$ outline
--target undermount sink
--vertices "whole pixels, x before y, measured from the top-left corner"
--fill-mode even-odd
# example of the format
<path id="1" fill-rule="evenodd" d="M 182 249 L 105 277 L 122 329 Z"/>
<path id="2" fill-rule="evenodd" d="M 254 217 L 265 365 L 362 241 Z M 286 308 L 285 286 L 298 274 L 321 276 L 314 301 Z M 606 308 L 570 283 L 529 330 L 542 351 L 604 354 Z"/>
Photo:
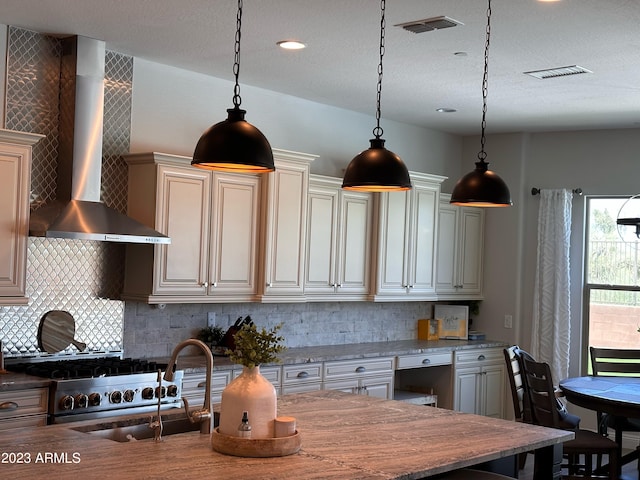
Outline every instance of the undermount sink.
<path id="1" fill-rule="evenodd" d="M 123 443 L 154 438 L 154 430 L 149 427 L 149 417 L 142 417 L 131 420 L 109 422 L 73 427 L 71 429 L 110 440 Z M 163 416 L 162 422 L 163 428 L 162 433 L 162 437 L 200 430 L 200 424 L 190 422 L 189 419 L 183 416 L 176 418 L 166 418 Z M 214 412 L 214 427 L 219 425 L 219 416 L 218 412 Z"/>

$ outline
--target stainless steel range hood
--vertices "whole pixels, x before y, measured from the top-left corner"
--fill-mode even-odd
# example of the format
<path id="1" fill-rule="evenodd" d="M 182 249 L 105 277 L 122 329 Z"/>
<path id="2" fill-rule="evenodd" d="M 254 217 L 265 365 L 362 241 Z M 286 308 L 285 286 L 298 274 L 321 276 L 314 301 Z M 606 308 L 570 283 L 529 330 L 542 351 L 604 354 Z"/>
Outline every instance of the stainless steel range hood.
<path id="1" fill-rule="evenodd" d="M 29 231 L 30 236 L 132 243 L 171 243 L 168 237 L 107 206 L 100 201 L 104 94 L 105 42 L 83 37 L 75 36 L 63 39 L 63 56 L 61 64 L 60 92 L 59 151 L 56 191 L 56 200 L 31 212 Z"/>

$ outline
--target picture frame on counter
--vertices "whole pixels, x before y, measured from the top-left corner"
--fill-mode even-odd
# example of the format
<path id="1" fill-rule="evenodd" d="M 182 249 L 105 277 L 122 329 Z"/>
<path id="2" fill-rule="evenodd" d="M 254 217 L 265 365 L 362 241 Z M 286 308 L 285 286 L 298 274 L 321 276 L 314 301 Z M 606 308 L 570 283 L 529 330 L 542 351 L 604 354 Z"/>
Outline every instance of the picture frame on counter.
<path id="1" fill-rule="evenodd" d="M 434 310 L 434 317 L 438 324 L 438 338 L 442 339 L 468 340 L 468 324 L 469 312 L 468 306 L 454 305 L 435 305 Z"/>

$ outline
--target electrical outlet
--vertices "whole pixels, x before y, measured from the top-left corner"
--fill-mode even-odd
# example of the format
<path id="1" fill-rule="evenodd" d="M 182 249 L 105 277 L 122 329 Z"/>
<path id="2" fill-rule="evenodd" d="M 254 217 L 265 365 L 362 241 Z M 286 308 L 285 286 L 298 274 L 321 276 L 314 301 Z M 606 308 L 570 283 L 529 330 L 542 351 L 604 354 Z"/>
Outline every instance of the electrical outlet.
<path id="1" fill-rule="evenodd" d="M 208 327 L 214 327 L 216 323 L 216 312 L 208 312 L 207 317 L 207 323 Z"/>
<path id="2" fill-rule="evenodd" d="M 504 328 L 506 328 L 511 329 L 513 326 L 513 320 L 512 315 L 505 315 L 504 318 Z"/>

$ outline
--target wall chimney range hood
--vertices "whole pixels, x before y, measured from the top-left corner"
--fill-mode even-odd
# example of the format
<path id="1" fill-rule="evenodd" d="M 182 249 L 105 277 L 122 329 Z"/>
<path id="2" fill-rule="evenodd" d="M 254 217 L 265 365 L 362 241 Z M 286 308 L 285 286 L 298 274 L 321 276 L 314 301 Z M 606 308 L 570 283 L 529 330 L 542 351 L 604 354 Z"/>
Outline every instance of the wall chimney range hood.
<path id="1" fill-rule="evenodd" d="M 133 243 L 169 244 L 170 238 L 103 204 L 100 200 L 104 94 L 105 42 L 78 36 L 63 38 L 63 56 L 61 61 L 59 131 L 59 151 L 55 200 L 31 212 L 29 230 L 29 236 Z"/>

